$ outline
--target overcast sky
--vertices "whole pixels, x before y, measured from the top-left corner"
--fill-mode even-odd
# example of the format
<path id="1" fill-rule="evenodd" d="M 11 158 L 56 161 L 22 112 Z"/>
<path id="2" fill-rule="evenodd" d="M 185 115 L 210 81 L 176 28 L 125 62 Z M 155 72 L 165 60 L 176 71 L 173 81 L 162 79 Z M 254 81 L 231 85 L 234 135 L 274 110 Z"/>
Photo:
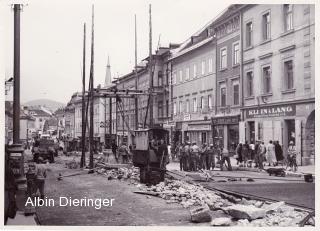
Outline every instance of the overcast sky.
<path id="1" fill-rule="evenodd" d="M 89 75 L 91 27 L 91 5 L 95 2 L 95 85 L 104 82 L 108 54 L 110 56 L 111 72 L 113 76 L 120 76 L 131 71 L 134 66 L 134 15 L 137 14 L 138 52 L 138 61 L 148 56 L 148 4 L 152 3 L 153 52 L 157 46 L 160 33 L 160 46 L 166 46 L 170 43 L 180 43 L 184 41 L 201 28 L 228 6 L 228 2 L 217 4 L 217 1 L 209 0 L 165 0 L 151 1 L 137 0 L 123 1 L 119 0 L 97 1 L 57 1 L 35 0 L 28 3 L 21 14 L 21 101 L 25 102 L 35 99 L 45 98 L 67 103 L 74 92 L 81 91 L 81 78 L 83 31 L 83 23 L 87 22 L 87 79 Z M 1 11 L 6 26 L 4 30 L 5 56 L 5 79 L 13 76 L 13 12 L 7 3 Z"/>

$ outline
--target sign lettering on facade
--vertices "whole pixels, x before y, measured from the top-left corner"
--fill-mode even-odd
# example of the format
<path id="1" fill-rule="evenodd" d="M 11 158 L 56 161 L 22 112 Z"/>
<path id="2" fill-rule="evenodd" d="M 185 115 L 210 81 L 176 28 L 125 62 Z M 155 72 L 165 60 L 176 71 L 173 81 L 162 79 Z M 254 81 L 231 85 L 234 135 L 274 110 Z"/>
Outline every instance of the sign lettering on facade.
<path id="1" fill-rule="evenodd" d="M 184 114 L 183 120 L 186 121 L 192 120 L 191 119 L 191 115 L 189 114 Z"/>
<path id="2" fill-rule="evenodd" d="M 296 114 L 296 106 L 294 105 L 283 105 L 281 106 L 268 106 L 251 109 L 247 109 L 246 112 L 246 117 L 249 118 L 268 117 L 290 116 L 295 116 Z"/>
<path id="3" fill-rule="evenodd" d="M 209 131 L 211 127 L 210 124 L 201 124 L 203 125 L 199 124 L 200 125 L 193 124 L 195 125 L 189 124 L 188 127 L 188 131 Z"/>
<path id="4" fill-rule="evenodd" d="M 238 124 L 239 122 L 240 117 L 238 116 L 234 116 L 230 117 L 226 117 L 218 118 L 213 118 L 212 121 L 213 125 L 217 125 L 230 124 Z"/>

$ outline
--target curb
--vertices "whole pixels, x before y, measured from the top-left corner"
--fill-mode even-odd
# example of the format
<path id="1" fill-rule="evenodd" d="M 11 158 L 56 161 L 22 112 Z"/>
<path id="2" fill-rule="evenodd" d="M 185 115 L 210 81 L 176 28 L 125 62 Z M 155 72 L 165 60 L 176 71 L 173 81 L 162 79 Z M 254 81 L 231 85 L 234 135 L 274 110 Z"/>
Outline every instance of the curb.
<path id="1" fill-rule="evenodd" d="M 235 170 L 242 171 L 259 172 L 259 169 L 255 168 L 251 168 L 235 166 L 232 166 L 232 169 Z M 292 172 L 290 171 L 285 171 L 287 177 L 298 177 L 300 178 L 309 173 Z M 312 174 L 313 179 L 315 180 L 315 174 Z"/>

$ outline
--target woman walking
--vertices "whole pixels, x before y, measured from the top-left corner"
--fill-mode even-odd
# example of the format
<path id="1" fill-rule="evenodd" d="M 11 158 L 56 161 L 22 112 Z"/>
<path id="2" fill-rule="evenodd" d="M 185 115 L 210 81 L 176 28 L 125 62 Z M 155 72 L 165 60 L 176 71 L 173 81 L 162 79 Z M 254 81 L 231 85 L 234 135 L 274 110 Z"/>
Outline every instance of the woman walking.
<path id="1" fill-rule="evenodd" d="M 272 141 L 270 140 L 268 145 L 267 146 L 267 156 L 266 154 L 267 163 L 270 165 L 268 166 L 273 166 L 271 165 L 275 166 L 276 164 L 275 148 L 275 147 Z"/>

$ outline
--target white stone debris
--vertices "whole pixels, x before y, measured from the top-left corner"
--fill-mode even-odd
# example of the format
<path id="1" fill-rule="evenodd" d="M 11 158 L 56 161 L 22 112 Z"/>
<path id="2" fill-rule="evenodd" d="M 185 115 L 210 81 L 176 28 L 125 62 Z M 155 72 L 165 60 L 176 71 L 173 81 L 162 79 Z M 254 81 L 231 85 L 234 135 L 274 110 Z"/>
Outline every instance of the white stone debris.
<path id="1" fill-rule="evenodd" d="M 227 217 L 219 217 L 221 218 L 216 218 L 212 219 L 211 224 L 213 226 L 229 226 L 233 223 L 232 222 L 231 218 Z"/>

